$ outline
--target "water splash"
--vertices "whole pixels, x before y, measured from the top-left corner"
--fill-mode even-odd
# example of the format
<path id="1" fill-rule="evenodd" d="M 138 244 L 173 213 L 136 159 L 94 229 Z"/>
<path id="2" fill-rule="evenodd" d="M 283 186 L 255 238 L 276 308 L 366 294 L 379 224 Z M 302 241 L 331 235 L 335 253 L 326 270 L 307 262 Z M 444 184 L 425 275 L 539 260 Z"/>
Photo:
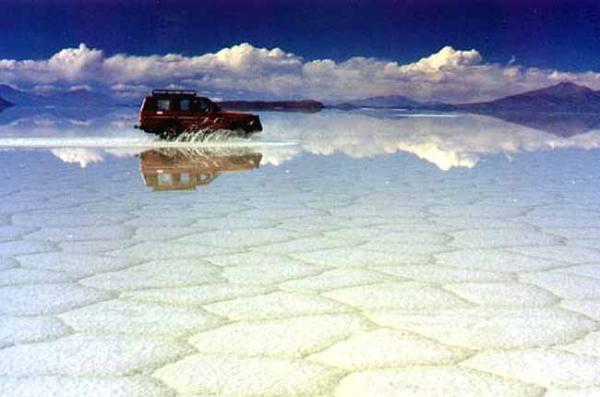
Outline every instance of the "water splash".
<path id="1" fill-rule="evenodd" d="M 185 131 L 173 139 L 174 142 L 189 142 L 193 143 L 200 142 L 223 142 L 235 139 L 246 138 L 249 134 L 242 130 L 191 130 L 189 131 Z"/>
<path id="2" fill-rule="evenodd" d="M 298 143 L 291 141 L 282 141 L 239 139 L 227 138 L 223 135 L 219 137 L 207 137 L 195 136 L 169 141 L 158 139 L 103 137 L 70 137 L 66 138 L 50 137 L 6 137 L 0 138 L 0 148 L 143 148 L 157 148 L 164 147 L 185 148 L 189 147 L 210 148 L 220 147 L 224 148 L 249 147 L 295 146 Z"/>

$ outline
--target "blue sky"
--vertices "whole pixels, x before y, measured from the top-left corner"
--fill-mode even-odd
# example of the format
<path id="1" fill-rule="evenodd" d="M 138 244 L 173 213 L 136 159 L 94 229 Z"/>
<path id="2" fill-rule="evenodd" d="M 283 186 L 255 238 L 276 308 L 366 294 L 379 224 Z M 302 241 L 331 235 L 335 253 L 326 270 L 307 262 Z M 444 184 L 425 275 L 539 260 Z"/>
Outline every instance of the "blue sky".
<path id="1" fill-rule="evenodd" d="M 475 49 L 486 65 L 516 64 L 522 67 L 575 73 L 600 70 L 600 2 L 584 1 L 522 0 L 429 0 L 369 1 L 363 0 L 233 1 L 229 0 L 175 1 L 96 1 L 36 0 L 0 1 L 0 59 L 17 61 L 26 59 L 45 60 L 64 49 L 77 48 L 83 42 L 87 48 L 101 50 L 105 59 L 120 53 L 130 56 L 148 56 L 174 53 L 189 57 L 212 53 L 247 42 L 254 48 L 281 49 L 286 53 L 301 57 L 303 61 L 328 60 L 341 64 L 357 56 L 408 65 L 436 53 L 446 46 L 465 51 Z M 211 82 L 205 87 L 228 96 L 262 93 L 266 96 L 301 96 L 320 91 L 278 90 L 241 86 L 237 93 L 228 85 L 220 86 Z M 55 81 L 50 78 L 40 81 L 32 77 L 29 85 L 74 84 L 100 85 L 100 82 L 62 76 Z M 535 82 L 521 80 L 508 88 L 508 93 L 547 82 L 537 76 Z M 0 81 L 20 85 L 28 85 L 26 75 L 3 77 L 0 67 Z M 480 87 L 472 99 L 501 94 L 503 90 Z M 338 94 L 353 95 L 388 93 L 378 87 L 369 90 L 364 88 Z M 156 84 L 156 79 L 147 81 L 137 76 L 129 81 L 120 82 L 113 78 L 111 84 Z M 187 75 L 197 82 L 211 73 L 204 70 Z M 462 92 L 456 99 L 471 99 Z M 175 85 L 179 79 L 173 78 L 168 82 Z M 393 88 L 403 91 L 402 83 Z M 433 91 L 430 96 L 440 95 Z"/>
<path id="2" fill-rule="evenodd" d="M 427 55 L 446 45 L 458 48 L 476 48 L 492 61 L 506 62 L 513 56 L 523 64 L 572 70 L 600 69 L 600 1 L 509 0 L 383 1 L 379 0 L 315 1 L 304 0 L 258 1 L 205 0 L 199 1 L 86 1 L 0 1 L 5 11 L 0 16 L 0 55 L 12 58 L 38 58 L 48 56 L 59 50 L 82 42 L 110 53 L 150 54 L 172 52 L 194 53 L 212 51 L 245 41 L 261 47 L 279 47 L 310 58 L 331 58 L 338 61 L 357 55 L 379 57 L 403 62 Z"/>

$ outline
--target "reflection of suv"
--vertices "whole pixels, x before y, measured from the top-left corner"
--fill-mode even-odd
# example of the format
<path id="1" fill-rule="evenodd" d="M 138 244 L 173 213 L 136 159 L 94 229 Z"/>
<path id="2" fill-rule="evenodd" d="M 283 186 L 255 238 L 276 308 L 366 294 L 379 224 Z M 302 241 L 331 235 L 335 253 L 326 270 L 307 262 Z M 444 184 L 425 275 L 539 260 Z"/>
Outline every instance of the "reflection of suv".
<path id="1" fill-rule="evenodd" d="M 156 149 L 144 151 L 140 155 L 140 167 L 145 184 L 156 191 L 175 190 L 191 190 L 201 185 L 206 185 L 212 182 L 219 174 L 229 172 L 247 171 L 258 168 L 262 157 L 261 153 L 244 150 L 238 150 L 212 151 L 196 149 L 176 149 Z"/>
<path id="2" fill-rule="evenodd" d="M 198 131 L 209 132 L 217 130 L 230 130 L 244 133 L 245 135 L 263 130 L 258 116 L 246 113 L 231 112 L 221 110 L 219 106 L 206 97 L 197 97 L 195 91 L 179 90 L 153 90 L 152 95 L 145 98 L 141 107 L 139 119 L 140 123 L 139 128 L 147 132 L 157 134 L 165 138 L 173 138 L 184 132 L 194 132 Z"/>

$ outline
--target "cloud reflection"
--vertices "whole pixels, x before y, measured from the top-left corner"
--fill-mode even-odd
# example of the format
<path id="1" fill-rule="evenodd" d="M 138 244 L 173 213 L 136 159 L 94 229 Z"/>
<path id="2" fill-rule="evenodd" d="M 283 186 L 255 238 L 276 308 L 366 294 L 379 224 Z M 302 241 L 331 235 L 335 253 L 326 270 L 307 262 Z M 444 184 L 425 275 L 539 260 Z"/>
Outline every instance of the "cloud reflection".
<path id="1" fill-rule="evenodd" d="M 78 164 L 83 168 L 87 167 L 88 164 L 100 162 L 104 160 L 104 156 L 102 151 L 98 150 L 91 149 L 85 148 L 57 148 L 55 149 L 51 149 L 50 152 L 61 160 L 66 163 L 74 163 Z"/>
<path id="2" fill-rule="evenodd" d="M 410 153 L 437 166 L 440 170 L 448 170 L 455 167 L 474 168 L 483 156 L 498 154 L 514 155 L 519 153 L 564 148 L 594 149 L 600 147 L 600 129 L 596 129 L 568 137 L 563 137 L 538 129 L 505 121 L 491 116 L 468 114 L 459 114 L 454 117 L 443 117 L 409 114 L 405 117 L 398 113 L 375 112 L 368 114 L 337 112 L 324 112 L 314 115 L 288 115 L 284 117 L 270 114 L 263 123 L 268 126 L 262 138 L 267 138 L 298 141 L 303 150 L 312 154 L 327 155 L 342 153 L 353 158 L 365 158 L 400 152 Z M 574 123 L 582 116 L 574 116 Z M 565 118 L 562 123 L 567 128 Z"/>
<path id="3" fill-rule="evenodd" d="M 325 156 L 340 153 L 358 159 L 401 152 L 410 153 L 444 170 L 455 168 L 473 168 L 487 155 L 504 154 L 510 157 L 519 153 L 569 148 L 594 149 L 600 147 L 600 124 L 595 116 L 571 115 L 544 117 L 538 116 L 502 119 L 485 115 L 463 114 L 444 115 L 375 111 L 351 112 L 327 111 L 317 114 L 265 113 L 261 115 L 266 130 L 255 136 L 251 142 L 255 151 L 262 154 L 261 165 L 278 166 L 297 157 L 302 152 Z M 153 143 L 150 139 L 128 126 L 133 125 L 134 116 L 121 111 L 86 120 L 80 125 L 52 114 L 53 123 L 45 123 L 41 128 L 35 119 L 17 119 L 0 126 L 0 146 L 9 146 L 9 139 L 19 136 L 20 141 L 31 139 L 31 145 L 35 147 L 35 138 L 56 138 L 57 144 L 52 153 L 63 161 L 78 164 L 83 167 L 100 161 L 107 156 L 123 157 L 139 154 L 141 149 L 127 149 L 127 142 L 131 142 L 131 138 L 139 138 L 139 142 Z M 75 144 L 68 148 L 60 147 L 68 139 L 86 141 L 86 149 L 77 148 Z M 109 149 L 94 148 L 92 144 L 95 140 L 102 143 L 111 142 Z M 276 142 L 296 142 L 291 146 L 276 146 Z"/>

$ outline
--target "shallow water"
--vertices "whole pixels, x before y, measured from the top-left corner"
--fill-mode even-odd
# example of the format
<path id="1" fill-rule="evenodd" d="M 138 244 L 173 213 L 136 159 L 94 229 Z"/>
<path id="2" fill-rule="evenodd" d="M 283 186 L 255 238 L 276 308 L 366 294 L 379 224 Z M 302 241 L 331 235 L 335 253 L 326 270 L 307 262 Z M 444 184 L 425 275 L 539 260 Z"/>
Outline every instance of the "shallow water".
<path id="1" fill-rule="evenodd" d="M 30 117 L 0 113 L 0 199 L 0 395 L 191 396 L 490 396 L 567 396 L 600 394 L 600 230 L 600 129 L 560 134 L 555 129 L 527 127 L 487 116 L 410 114 L 368 111 L 261 115 L 266 131 L 246 141 L 164 147 L 129 127 L 135 123 L 135 112 L 121 110 L 93 116 L 42 114 Z"/>

